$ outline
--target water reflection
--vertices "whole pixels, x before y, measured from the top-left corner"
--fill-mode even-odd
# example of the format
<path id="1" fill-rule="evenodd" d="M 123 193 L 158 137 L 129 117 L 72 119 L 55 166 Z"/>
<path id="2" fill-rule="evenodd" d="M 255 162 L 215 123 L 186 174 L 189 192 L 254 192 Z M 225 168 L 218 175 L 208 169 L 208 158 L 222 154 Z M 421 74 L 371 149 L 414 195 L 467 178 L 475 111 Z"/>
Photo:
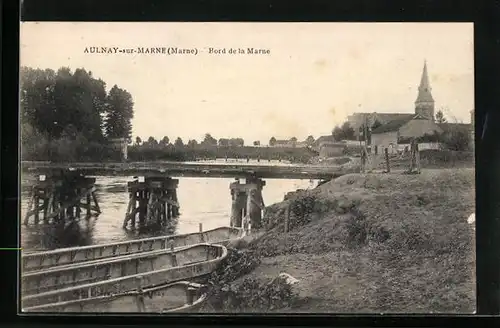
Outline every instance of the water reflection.
<path id="1" fill-rule="evenodd" d="M 133 177 L 96 177 L 96 193 L 102 213 L 97 217 L 93 217 L 88 220 L 83 218 L 76 222 L 56 225 L 21 226 L 21 244 L 24 249 L 46 249 L 107 243 L 153 236 L 195 232 L 199 231 L 199 224 L 203 224 L 203 231 L 229 225 L 231 202 L 229 184 L 235 180 L 224 178 L 179 178 L 178 198 L 180 205 L 180 214 L 178 218 L 172 220 L 168 226 L 162 227 L 152 225 L 140 229 L 124 230 L 122 226 L 128 203 L 127 182 L 131 181 Z M 266 185 L 263 190 L 263 195 L 266 206 L 281 201 L 286 193 L 298 189 L 305 189 L 317 186 L 317 181 L 301 180 L 278 180 L 266 179 Z M 28 200 L 28 189 L 23 182 L 21 199 L 22 207 L 21 214 L 24 215 Z M 276 165 L 291 165 L 284 163 Z"/>

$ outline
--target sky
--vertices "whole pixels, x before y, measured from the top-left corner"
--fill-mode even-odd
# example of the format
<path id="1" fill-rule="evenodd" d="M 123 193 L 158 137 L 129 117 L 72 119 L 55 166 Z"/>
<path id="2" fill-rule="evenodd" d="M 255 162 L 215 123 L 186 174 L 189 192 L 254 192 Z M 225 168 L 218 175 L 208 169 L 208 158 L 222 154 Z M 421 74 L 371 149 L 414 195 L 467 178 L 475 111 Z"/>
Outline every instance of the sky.
<path id="1" fill-rule="evenodd" d="M 60 67 L 84 68 L 106 82 L 108 91 L 115 84 L 131 93 L 134 101 L 133 135 L 146 139 L 150 136 L 202 140 L 205 133 L 211 133 L 215 138 L 242 137 L 247 144 L 258 139 L 265 144 L 273 136 L 279 139 L 297 138 L 302 141 L 309 135 L 329 135 L 334 127 L 343 123 L 348 115 L 354 112 L 413 112 L 424 61 L 426 59 L 436 111 L 442 109 L 449 121 L 470 122 L 470 110 L 474 108 L 473 23 L 192 23 L 28 22 L 21 24 L 20 61 L 22 66 L 56 70 Z M 155 47 L 196 49 L 197 54 L 107 54 L 85 53 L 91 47 L 117 47 L 122 48 Z M 229 49 L 269 49 L 270 54 L 228 54 Z M 226 54 L 209 54 L 211 48 L 226 49 Z"/>

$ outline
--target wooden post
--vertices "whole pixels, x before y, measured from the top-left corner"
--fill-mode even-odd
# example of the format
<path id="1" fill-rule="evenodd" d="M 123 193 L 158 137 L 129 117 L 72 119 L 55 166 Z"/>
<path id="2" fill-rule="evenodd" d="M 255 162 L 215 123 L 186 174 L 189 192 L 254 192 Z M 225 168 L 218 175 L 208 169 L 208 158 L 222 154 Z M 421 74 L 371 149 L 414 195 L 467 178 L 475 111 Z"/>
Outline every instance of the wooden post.
<path id="1" fill-rule="evenodd" d="M 240 198 L 239 191 L 235 189 L 231 189 L 231 196 L 232 200 L 231 205 L 231 220 L 230 224 L 232 228 L 233 227 L 241 228 L 242 214 L 240 203 Z"/>
<path id="2" fill-rule="evenodd" d="M 187 305 L 192 305 L 194 300 L 194 294 L 196 290 L 197 289 L 190 286 L 188 286 L 187 289 L 186 293 L 187 299 L 186 301 Z"/>
<path id="3" fill-rule="evenodd" d="M 34 200 L 34 188 L 31 188 L 31 190 L 29 196 L 29 200 L 24 221 L 24 225 L 28 225 L 29 223 L 30 212 L 32 211 Z"/>
<path id="4" fill-rule="evenodd" d="M 365 173 L 366 159 L 366 155 L 364 151 L 364 149 L 362 149 L 361 152 L 361 173 Z"/>
<path id="5" fill-rule="evenodd" d="M 96 191 L 93 191 L 91 192 L 93 200 L 95 204 L 95 209 L 97 213 L 98 214 L 102 213 L 101 212 L 98 202 L 95 192 Z"/>
<path id="6" fill-rule="evenodd" d="M 179 203 L 177 194 L 177 190 L 175 189 L 173 189 L 172 192 L 172 198 L 174 202 L 176 202 L 177 205 L 173 206 L 172 211 L 172 217 L 174 217 L 174 218 L 179 216 Z"/>
<path id="7" fill-rule="evenodd" d="M 39 208 L 40 198 L 38 192 L 38 190 L 35 191 L 34 202 L 34 214 L 35 218 L 34 222 L 36 225 L 39 224 Z"/>
<path id="8" fill-rule="evenodd" d="M 389 157 L 388 150 L 389 149 L 385 148 L 385 156 L 386 168 L 386 172 L 389 173 L 390 171 L 390 166 Z"/>
<path id="9" fill-rule="evenodd" d="M 415 146 L 415 162 L 416 160 L 417 173 L 419 174 L 421 173 L 420 166 L 420 161 L 419 150 L 418 143 L 416 143 Z"/>
<path id="10" fill-rule="evenodd" d="M 247 232 L 250 233 L 252 221 L 251 223 L 251 215 L 250 217 L 251 212 L 252 200 L 252 195 L 250 190 L 248 190 L 246 194 L 246 200 L 245 213 L 245 217 L 244 221 L 245 221 L 244 227 Z"/>
<path id="11" fill-rule="evenodd" d="M 290 209 L 290 205 L 288 205 L 285 209 L 284 232 L 287 233 L 289 229 L 289 225 Z"/>
<path id="12" fill-rule="evenodd" d="M 178 266 L 177 257 L 176 259 L 176 254 L 174 252 L 174 247 L 173 242 L 170 247 L 171 255 L 171 263 L 172 267 L 174 267 Z"/>
<path id="13" fill-rule="evenodd" d="M 147 212 L 147 191 L 143 190 L 141 190 L 140 193 L 140 206 L 139 225 L 144 228 Z"/>
<path id="14" fill-rule="evenodd" d="M 90 217 L 91 215 L 91 193 L 87 193 L 86 198 L 86 213 L 87 217 Z"/>
<path id="15" fill-rule="evenodd" d="M 136 301 L 138 312 L 145 312 L 144 296 L 142 286 L 143 282 L 143 278 L 144 277 L 140 276 L 136 278 L 137 292 Z"/>
<path id="16" fill-rule="evenodd" d="M 134 228 L 135 228 L 136 224 L 136 214 L 138 210 L 139 206 L 138 197 L 138 193 L 136 189 L 134 189 L 132 195 L 132 203 L 131 216 L 132 214 L 131 221 L 131 227 Z"/>
<path id="17" fill-rule="evenodd" d="M 201 223 L 199 223 L 199 232 L 202 233 L 203 231 L 203 224 Z"/>
<path id="18" fill-rule="evenodd" d="M 48 219 L 47 218 L 48 208 L 51 195 L 50 194 L 46 188 L 44 191 L 43 208 L 43 222 L 46 223 L 47 223 Z"/>

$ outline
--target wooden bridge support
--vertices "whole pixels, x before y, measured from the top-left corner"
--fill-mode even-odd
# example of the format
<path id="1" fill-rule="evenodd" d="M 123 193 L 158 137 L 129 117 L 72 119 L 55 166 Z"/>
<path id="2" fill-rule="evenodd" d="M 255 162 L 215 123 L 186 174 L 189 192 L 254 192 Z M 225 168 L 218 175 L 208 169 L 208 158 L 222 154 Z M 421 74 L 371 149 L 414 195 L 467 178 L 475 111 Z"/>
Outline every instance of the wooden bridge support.
<path id="1" fill-rule="evenodd" d="M 167 225 L 171 219 L 179 216 L 179 205 L 177 195 L 178 180 L 174 179 L 161 177 L 153 178 L 146 178 L 140 177 L 128 183 L 129 198 L 129 202 L 126 215 L 123 224 L 125 229 L 130 222 L 131 227 L 135 227 L 137 220 L 140 227 L 153 223 L 163 226 Z"/>
<path id="2" fill-rule="evenodd" d="M 88 178 L 76 172 L 62 172 L 59 174 L 55 174 L 51 176 L 40 175 L 38 179 L 31 189 L 29 202 L 26 214 L 24 220 L 24 224 L 28 225 L 32 216 L 34 224 L 39 224 L 41 215 L 44 223 L 54 223 L 81 218 L 83 209 L 87 218 L 93 215 L 99 215 L 101 212 L 95 192 L 95 178 Z"/>
<path id="3" fill-rule="evenodd" d="M 257 178 L 247 178 L 244 184 L 240 183 L 239 179 L 229 185 L 230 187 L 232 199 L 231 220 L 230 225 L 236 227 L 243 227 L 247 230 L 249 222 L 252 228 L 260 228 L 262 224 L 262 212 L 265 207 L 262 194 L 262 190 L 265 185 L 265 181 Z"/>

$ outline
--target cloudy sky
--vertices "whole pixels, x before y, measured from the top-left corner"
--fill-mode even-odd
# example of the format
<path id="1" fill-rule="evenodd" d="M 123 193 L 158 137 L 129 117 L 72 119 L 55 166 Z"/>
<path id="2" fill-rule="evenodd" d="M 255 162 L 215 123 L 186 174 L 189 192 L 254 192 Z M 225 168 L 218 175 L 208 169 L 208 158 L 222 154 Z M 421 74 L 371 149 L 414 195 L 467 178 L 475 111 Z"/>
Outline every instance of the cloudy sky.
<path id="1" fill-rule="evenodd" d="M 247 143 L 257 139 L 266 144 L 270 137 L 283 138 L 327 135 L 351 113 L 358 111 L 371 112 L 413 112 L 423 64 L 426 58 L 436 109 L 443 109 L 447 117 L 465 122 L 470 122 L 469 112 L 474 106 L 473 24 L 455 23 L 395 23 L 391 24 L 357 23 L 82 23 L 29 23 L 21 25 L 21 66 L 57 69 L 62 66 L 87 69 L 107 83 L 108 89 L 115 84 L 131 93 L 135 103 L 135 116 L 133 120 L 133 135 L 144 139 L 150 136 L 201 140 L 207 131 L 215 137 L 243 137 Z M 118 47 L 122 48 L 155 47 L 197 48 L 199 55 L 125 54 L 85 54 L 85 47 Z M 206 50 L 210 47 L 221 48 L 258 48 L 271 50 L 269 55 L 209 55 Z"/>

